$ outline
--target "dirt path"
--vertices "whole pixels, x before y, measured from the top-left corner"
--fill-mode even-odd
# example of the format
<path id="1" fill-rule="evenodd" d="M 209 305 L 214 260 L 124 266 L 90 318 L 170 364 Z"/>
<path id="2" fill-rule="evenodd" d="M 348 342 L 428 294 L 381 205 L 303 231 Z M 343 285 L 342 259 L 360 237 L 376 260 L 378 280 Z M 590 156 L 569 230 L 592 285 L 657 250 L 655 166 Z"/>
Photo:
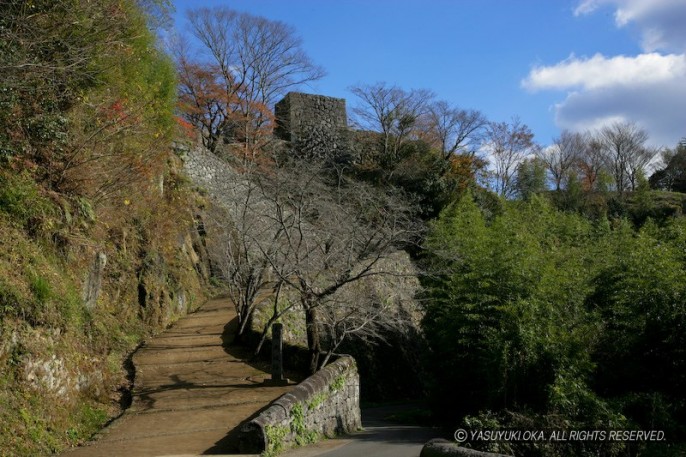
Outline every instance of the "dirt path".
<path id="1" fill-rule="evenodd" d="M 235 429 L 259 410 L 287 391 L 290 387 L 264 387 L 261 382 L 268 376 L 266 364 L 244 363 L 248 355 L 241 347 L 221 344 L 229 338 L 236 323 L 234 308 L 225 298 L 209 301 L 198 311 L 181 319 L 171 328 L 147 343 L 132 356 L 136 371 L 132 407 L 87 445 L 64 453 L 64 457 L 109 456 L 158 456 L 238 453 Z"/>

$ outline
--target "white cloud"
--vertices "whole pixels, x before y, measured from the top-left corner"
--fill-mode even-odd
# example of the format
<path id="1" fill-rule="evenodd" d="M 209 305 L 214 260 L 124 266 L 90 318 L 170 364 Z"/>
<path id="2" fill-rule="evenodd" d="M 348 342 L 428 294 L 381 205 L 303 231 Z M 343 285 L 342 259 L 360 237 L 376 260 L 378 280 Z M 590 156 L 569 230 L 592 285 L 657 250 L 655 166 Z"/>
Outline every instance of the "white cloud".
<path id="1" fill-rule="evenodd" d="M 578 3 L 580 4 L 574 9 L 574 15 L 577 16 L 589 14 L 593 12 L 601 6 L 607 3 L 611 3 L 612 0 L 584 0 Z"/>
<path id="2" fill-rule="evenodd" d="M 647 53 L 658 50 L 669 51 L 686 51 L 686 4 L 686 0 L 582 0 L 574 11 L 575 16 L 590 14 L 602 6 L 609 5 L 615 7 L 614 19 L 617 27 L 625 27 L 633 24 L 642 32 L 642 47 Z"/>
<path id="3" fill-rule="evenodd" d="M 646 52 L 635 56 L 605 56 L 597 54 L 589 58 L 572 56 L 554 65 L 534 67 L 522 82 L 522 86 L 531 91 L 548 90 L 567 91 L 566 99 L 554 106 L 556 124 L 560 127 L 576 131 L 594 129 L 616 121 L 633 121 L 648 131 L 651 137 L 649 143 L 654 146 L 673 146 L 682 137 L 686 136 L 686 110 L 683 105 L 686 100 L 686 0 L 581 0 L 574 11 L 575 16 L 590 14 L 602 7 L 611 6 L 616 10 L 614 16 L 617 27 L 636 26 L 642 35 L 642 45 Z"/>
<path id="4" fill-rule="evenodd" d="M 590 58 L 577 58 L 573 56 L 555 65 L 534 67 L 527 78 L 521 83 L 528 90 L 582 88 L 588 90 L 621 86 L 634 87 L 644 86 L 686 77 L 686 55 L 661 55 L 654 52 L 633 57 L 619 56 L 608 58 L 598 54 Z"/>
<path id="5" fill-rule="evenodd" d="M 675 80 L 664 83 L 658 83 L 645 86 L 639 90 L 633 88 L 620 86 L 612 88 L 588 90 L 569 93 L 564 101 L 555 106 L 556 124 L 560 127 L 575 131 L 594 129 L 618 121 L 634 121 L 650 133 L 649 143 L 655 147 L 666 146 L 673 147 L 686 133 L 686 111 L 683 104 L 686 99 L 686 80 Z"/>

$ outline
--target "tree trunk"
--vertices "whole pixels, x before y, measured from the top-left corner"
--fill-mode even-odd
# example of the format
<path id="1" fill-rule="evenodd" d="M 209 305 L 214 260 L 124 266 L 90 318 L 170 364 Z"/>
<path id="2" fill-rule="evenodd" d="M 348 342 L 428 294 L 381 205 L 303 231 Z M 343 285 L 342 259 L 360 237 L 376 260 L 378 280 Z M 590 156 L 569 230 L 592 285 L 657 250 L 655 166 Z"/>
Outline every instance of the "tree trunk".
<path id="1" fill-rule="evenodd" d="M 239 336 L 244 333 L 250 318 L 251 310 L 256 294 L 255 284 L 256 282 L 251 275 L 248 280 L 242 291 L 239 299 L 240 303 L 239 318 L 239 325 L 237 331 Z"/>
<path id="2" fill-rule="evenodd" d="M 272 315 L 263 330 L 261 336 L 260 340 L 254 352 L 254 356 L 258 356 L 265 341 L 267 336 L 268 331 L 272 324 L 278 320 L 281 316 L 291 309 L 292 305 L 287 307 L 280 312 L 278 308 L 279 304 L 279 299 L 284 282 L 280 281 L 274 286 L 273 291 L 274 296 L 272 303 Z"/>
<path id="3" fill-rule="evenodd" d="M 235 329 L 233 333 L 233 344 L 241 345 L 243 340 L 242 335 L 242 330 L 245 325 L 245 321 L 246 317 L 244 316 L 243 307 L 238 304 L 234 304 L 237 314 L 238 324 Z"/>
<path id="4" fill-rule="evenodd" d="M 345 334 L 341 335 L 343 336 L 338 337 L 334 335 L 330 335 L 331 337 L 331 341 L 330 345 L 327 349 L 324 359 L 321 364 L 321 368 L 324 368 L 329 362 L 331 358 L 338 349 L 344 340 Z"/>
<path id="5" fill-rule="evenodd" d="M 255 306 L 255 301 L 257 296 L 259 280 L 251 279 L 249 282 L 240 299 L 241 304 L 239 312 L 239 324 L 236 330 L 236 340 L 242 340 L 246 330 L 251 324 L 252 316 Z"/>
<path id="6" fill-rule="evenodd" d="M 272 324 L 278 319 L 279 315 L 273 315 L 269 320 L 263 329 L 260 340 L 254 352 L 254 356 L 258 356 L 264 343 L 266 342 L 268 332 Z"/>
<path id="7" fill-rule="evenodd" d="M 244 333 L 249 324 L 251 317 L 251 310 L 247 306 L 241 310 L 241 314 L 239 317 L 239 324 L 237 330 L 237 337 L 241 337 Z"/>
<path id="8" fill-rule="evenodd" d="M 321 337 L 319 327 L 317 321 L 317 308 L 308 303 L 305 307 L 305 314 L 308 349 L 310 353 L 310 365 L 309 369 L 311 374 L 313 374 L 319 369 L 319 359 L 321 351 Z"/>

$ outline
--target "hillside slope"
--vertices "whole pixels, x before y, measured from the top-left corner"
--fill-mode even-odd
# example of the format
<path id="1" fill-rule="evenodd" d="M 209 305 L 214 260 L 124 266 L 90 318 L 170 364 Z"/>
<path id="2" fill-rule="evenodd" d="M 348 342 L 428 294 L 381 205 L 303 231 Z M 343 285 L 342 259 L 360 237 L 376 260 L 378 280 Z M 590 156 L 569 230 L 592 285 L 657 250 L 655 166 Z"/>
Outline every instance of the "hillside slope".
<path id="1" fill-rule="evenodd" d="M 157 49 L 155 36 L 148 27 L 150 16 L 134 0 L 42 1 L 11 0 L 3 3 L 0 23 L 0 257 L 0 455 L 46 455 L 87 439 L 126 403 L 127 372 L 123 364 L 129 353 L 146 337 L 157 332 L 205 300 L 208 267 L 202 241 L 194 220 L 197 207 L 203 205 L 203 198 L 192 191 L 181 171 L 181 163 L 170 147 L 177 131 L 173 114 L 176 86 L 172 62 Z M 154 9 L 163 2 L 147 2 Z"/>

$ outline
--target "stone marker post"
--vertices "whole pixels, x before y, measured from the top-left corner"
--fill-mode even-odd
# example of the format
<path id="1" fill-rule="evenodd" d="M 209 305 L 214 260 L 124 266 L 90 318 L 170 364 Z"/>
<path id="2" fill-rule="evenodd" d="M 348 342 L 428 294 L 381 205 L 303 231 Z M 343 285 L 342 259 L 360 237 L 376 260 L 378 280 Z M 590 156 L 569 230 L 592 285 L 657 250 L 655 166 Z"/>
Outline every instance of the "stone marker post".
<path id="1" fill-rule="evenodd" d="M 282 332 L 283 328 L 283 323 L 274 323 L 272 326 L 272 361 L 271 368 L 272 376 L 271 381 L 275 383 L 280 383 L 284 382 L 283 371 L 283 336 Z"/>

